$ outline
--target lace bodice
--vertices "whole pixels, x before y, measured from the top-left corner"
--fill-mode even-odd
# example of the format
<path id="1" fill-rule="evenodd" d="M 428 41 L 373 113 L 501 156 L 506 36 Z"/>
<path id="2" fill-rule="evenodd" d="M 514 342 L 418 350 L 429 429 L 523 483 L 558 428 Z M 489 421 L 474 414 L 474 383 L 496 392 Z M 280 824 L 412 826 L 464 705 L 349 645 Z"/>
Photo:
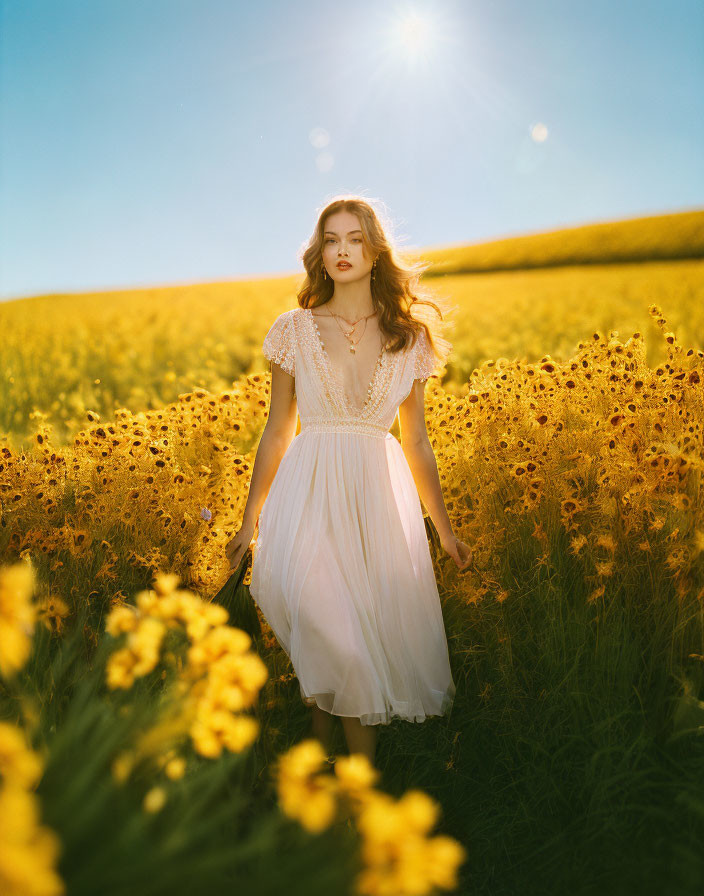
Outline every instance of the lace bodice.
<path id="1" fill-rule="evenodd" d="M 399 404 L 409 395 L 414 379 L 426 380 L 445 359 L 449 350 L 439 362 L 429 343 L 424 328 L 420 330 L 414 344 L 397 353 L 382 348 L 372 375 L 363 404 L 356 407 L 347 394 L 325 348 L 314 315 L 310 309 L 295 308 L 282 313 L 274 321 L 263 342 L 263 353 L 267 359 L 278 364 L 288 373 L 296 378 L 296 391 L 302 431 L 349 431 L 385 437 L 394 420 Z"/>

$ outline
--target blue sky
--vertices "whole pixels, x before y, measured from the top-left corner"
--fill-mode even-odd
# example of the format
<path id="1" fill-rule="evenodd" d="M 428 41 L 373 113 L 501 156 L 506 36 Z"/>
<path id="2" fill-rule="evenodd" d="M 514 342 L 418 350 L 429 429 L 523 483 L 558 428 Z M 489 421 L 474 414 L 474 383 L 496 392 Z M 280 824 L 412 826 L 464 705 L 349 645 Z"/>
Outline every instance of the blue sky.
<path id="1" fill-rule="evenodd" d="M 290 2 L 195 0 L 0 0 L 0 299 L 37 294 L 223 280 L 302 270 L 297 254 L 311 233 L 320 207 L 338 192 L 355 192 L 383 202 L 402 247 L 457 244 L 584 223 L 704 207 L 704 4 L 699 0 L 552 0 Z"/>

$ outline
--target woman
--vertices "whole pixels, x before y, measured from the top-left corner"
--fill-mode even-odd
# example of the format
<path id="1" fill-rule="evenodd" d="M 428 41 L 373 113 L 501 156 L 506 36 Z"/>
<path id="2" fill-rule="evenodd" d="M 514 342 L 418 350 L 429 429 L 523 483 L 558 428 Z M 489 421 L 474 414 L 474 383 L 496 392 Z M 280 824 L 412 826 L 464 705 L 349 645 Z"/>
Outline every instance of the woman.
<path id="1" fill-rule="evenodd" d="M 329 753 L 332 715 L 340 715 L 350 753 L 363 752 L 374 765 L 377 724 L 388 724 L 394 716 L 414 722 L 449 711 L 455 695 L 438 592 L 425 530 L 419 494 L 438 532 L 443 547 L 462 570 L 470 561 L 470 548 L 454 535 L 442 496 L 437 466 L 424 421 L 424 383 L 439 363 L 451 345 L 418 321 L 417 308 L 438 305 L 416 297 L 421 266 L 407 267 L 399 259 L 370 203 L 358 197 L 341 197 L 326 205 L 302 259 L 308 276 L 298 294 L 299 306 L 278 316 L 265 337 L 262 353 L 273 363 L 269 415 L 257 451 L 241 527 L 225 549 L 233 569 L 259 529 L 253 551 L 250 591 L 294 667 L 303 701 L 313 707 L 312 731 Z M 398 412 L 402 445 L 388 432 Z M 302 431 L 294 438 L 299 413 Z"/>

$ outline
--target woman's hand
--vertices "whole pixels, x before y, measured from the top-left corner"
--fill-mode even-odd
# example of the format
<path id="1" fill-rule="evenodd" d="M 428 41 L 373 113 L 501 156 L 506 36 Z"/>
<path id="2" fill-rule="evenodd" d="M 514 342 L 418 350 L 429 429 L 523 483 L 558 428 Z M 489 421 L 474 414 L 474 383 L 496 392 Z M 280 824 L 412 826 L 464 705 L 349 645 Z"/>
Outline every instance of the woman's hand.
<path id="1" fill-rule="evenodd" d="M 225 552 L 230 564 L 230 572 L 233 572 L 238 566 L 251 542 L 254 535 L 255 526 L 241 526 L 233 538 L 227 544 L 225 548 Z"/>
<path id="2" fill-rule="evenodd" d="M 469 546 L 454 535 L 454 533 L 441 538 L 441 546 L 453 559 L 460 570 L 464 570 L 470 564 L 472 557 L 472 552 Z"/>

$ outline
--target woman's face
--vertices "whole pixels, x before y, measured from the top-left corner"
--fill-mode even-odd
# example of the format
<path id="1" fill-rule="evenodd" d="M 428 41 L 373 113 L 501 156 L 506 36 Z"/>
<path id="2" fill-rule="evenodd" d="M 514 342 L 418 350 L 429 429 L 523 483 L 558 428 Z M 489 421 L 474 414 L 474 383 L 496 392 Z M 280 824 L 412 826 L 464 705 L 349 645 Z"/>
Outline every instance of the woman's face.
<path id="1" fill-rule="evenodd" d="M 356 215 L 346 210 L 339 210 L 328 217 L 324 225 L 323 246 L 322 250 L 323 262 L 329 276 L 334 280 L 342 283 L 355 281 L 363 277 L 369 277 L 373 261 L 365 250 L 362 232 L 359 219 Z M 340 267 L 338 262 L 347 262 L 348 266 Z"/>

